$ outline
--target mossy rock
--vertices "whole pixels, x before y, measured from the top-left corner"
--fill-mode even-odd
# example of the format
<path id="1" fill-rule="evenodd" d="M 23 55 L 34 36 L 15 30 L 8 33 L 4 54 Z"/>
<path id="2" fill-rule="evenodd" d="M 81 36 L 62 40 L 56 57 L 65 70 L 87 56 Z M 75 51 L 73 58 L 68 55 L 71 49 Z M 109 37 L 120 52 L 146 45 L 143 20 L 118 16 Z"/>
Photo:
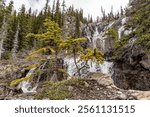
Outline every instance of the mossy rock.
<path id="1" fill-rule="evenodd" d="M 58 100 L 63 100 L 71 98 L 73 95 L 71 91 L 69 90 L 69 86 L 76 87 L 81 87 L 81 88 L 85 87 L 85 80 L 80 78 L 73 78 L 69 80 L 60 81 L 58 82 L 54 82 L 48 81 L 50 82 L 45 82 L 45 85 L 44 83 L 42 91 L 35 96 L 36 99 L 43 99 Z"/>
<path id="2" fill-rule="evenodd" d="M 55 90 L 50 90 L 37 96 L 38 99 L 49 98 L 47 99 L 54 100 L 62 100 L 72 97 L 72 93 L 66 90 L 67 91 L 63 90 L 58 89 L 60 90 L 57 89 Z"/>
<path id="3" fill-rule="evenodd" d="M 31 78 L 29 77 L 24 77 L 24 78 L 13 80 L 10 84 L 11 87 L 13 87 L 17 86 L 20 82 L 29 80 Z"/>

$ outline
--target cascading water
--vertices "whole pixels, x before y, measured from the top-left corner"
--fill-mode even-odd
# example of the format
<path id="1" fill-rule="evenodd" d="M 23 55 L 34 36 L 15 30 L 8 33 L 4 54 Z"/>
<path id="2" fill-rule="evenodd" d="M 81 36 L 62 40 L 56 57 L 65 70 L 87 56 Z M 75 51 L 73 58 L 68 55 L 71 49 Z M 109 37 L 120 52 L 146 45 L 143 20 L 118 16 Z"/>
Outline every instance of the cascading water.
<path id="1" fill-rule="evenodd" d="M 90 60 L 82 71 L 81 69 L 81 73 L 82 75 L 80 76 L 85 76 L 89 74 L 87 73 L 91 73 L 100 72 L 111 76 L 112 74 L 112 68 L 113 64 L 112 62 L 104 61 L 104 62 L 103 64 L 91 63 Z M 71 57 L 66 57 L 64 60 L 65 66 L 67 66 L 67 72 L 69 75 L 68 79 L 69 78 L 70 78 L 75 75 L 76 72 L 77 74 L 77 70 L 74 63 L 74 59 Z M 80 67 L 82 67 L 84 63 L 83 62 L 79 62 L 78 65 Z"/>
<path id="2" fill-rule="evenodd" d="M 125 24 L 127 20 L 127 17 L 126 17 L 122 19 L 121 22 L 121 26 L 118 30 L 118 37 L 120 40 L 122 36 L 122 32 L 125 31 L 124 23 Z M 127 31 L 126 33 L 128 33 Z"/>
<path id="3" fill-rule="evenodd" d="M 65 60 L 64 61 L 66 68 L 67 66 L 67 72 L 69 76 L 68 78 L 69 78 L 74 75 L 74 74 L 76 71 L 74 60 L 72 57 L 67 57 L 63 59 Z"/>
<path id="4" fill-rule="evenodd" d="M 99 37 L 98 27 L 96 25 L 96 29 L 92 39 L 93 43 L 93 48 L 97 48 L 97 40 Z"/>
<path id="5" fill-rule="evenodd" d="M 84 30 L 86 35 L 85 36 L 89 39 L 92 44 L 91 44 L 93 49 L 96 48 L 97 48 L 97 42 L 99 46 L 100 44 L 100 50 L 104 52 L 105 52 L 105 31 L 109 28 L 115 23 L 113 22 L 112 22 L 103 28 L 105 29 L 99 32 L 98 28 L 100 27 L 97 25 L 95 25 L 95 30 L 93 35 L 93 37 L 91 32 L 92 28 L 90 26 L 86 26 Z M 90 60 L 82 71 L 81 69 L 81 73 L 83 77 L 84 76 L 88 75 L 88 73 L 100 72 L 111 76 L 112 74 L 112 70 L 113 64 L 112 62 L 104 61 L 104 63 L 103 64 L 91 63 Z M 64 62 L 67 67 L 67 71 L 70 77 L 68 78 L 71 78 L 77 71 L 77 70 L 75 66 L 73 57 L 66 57 L 64 60 Z M 78 65 L 80 67 L 82 67 L 84 63 L 83 62 L 79 62 Z M 79 58 L 78 59 L 79 61 Z"/>
<path id="6" fill-rule="evenodd" d="M 37 86 L 36 86 L 32 88 L 31 87 L 31 82 L 30 84 L 29 80 L 25 81 L 23 81 L 19 84 L 17 88 L 22 90 L 24 94 L 25 93 L 36 93 L 36 90 Z M 34 72 L 36 68 L 32 68 L 27 74 L 26 77 L 30 77 Z"/>
<path id="7" fill-rule="evenodd" d="M 25 92 L 26 94 L 31 93 L 36 93 L 36 88 L 37 90 L 38 84 L 39 82 L 41 77 L 41 73 L 40 73 L 37 78 L 37 82 L 36 80 L 35 85 L 32 89 L 31 82 L 29 80 L 25 81 L 23 81 L 19 84 L 17 88 L 22 90 L 24 94 Z M 30 69 L 26 76 L 24 77 L 31 77 L 34 73 L 37 68 L 36 67 L 31 69 Z M 47 61 L 45 62 L 38 67 L 38 70 L 43 70 L 47 63 Z"/>

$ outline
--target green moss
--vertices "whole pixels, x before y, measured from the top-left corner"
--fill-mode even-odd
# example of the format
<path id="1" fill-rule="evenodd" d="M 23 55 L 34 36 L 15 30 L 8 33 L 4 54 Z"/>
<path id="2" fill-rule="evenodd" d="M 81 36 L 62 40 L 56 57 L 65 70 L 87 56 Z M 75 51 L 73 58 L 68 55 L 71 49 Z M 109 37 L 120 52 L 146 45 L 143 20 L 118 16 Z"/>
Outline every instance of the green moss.
<path id="1" fill-rule="evenodd" d="M 11 87 L 13 87 L 17 86 L 20 82 L 29 80 L 31 77 L 26 77 L 18 79 L 12 81 L 10 84 Z"/>
<path id="2" fill-rule="evenodd" d="M 49 98 L 47 99 L 54 100 L 62 100 L 72 97 L 72 93 L 66 90 L 67 91 L 63 90 L 59 90 L 57 89 L 55 90 L 51 90 L 43 93 L 37 96 L 38 99 Z"/>
<path id="3" fill-rule="evenodd" d="M 36 95 L 36 99 L 42 99 L 46 98 L 47 100 L 47 98 L 51 100 L 62 100 L 67 99 L 72 97 L 73 95 L 71 91 L 69 91 L 69 86 L 76 87 L 84 87 L 85 85 L 85 80 L 80 78 L 73 78 L 69 80 L 60 81 L 58 82 L 54 82 L 48 81 L 50 82 L 45 82 L 45 84 L 43 86 L 43 90 L 39 93 Z"/>

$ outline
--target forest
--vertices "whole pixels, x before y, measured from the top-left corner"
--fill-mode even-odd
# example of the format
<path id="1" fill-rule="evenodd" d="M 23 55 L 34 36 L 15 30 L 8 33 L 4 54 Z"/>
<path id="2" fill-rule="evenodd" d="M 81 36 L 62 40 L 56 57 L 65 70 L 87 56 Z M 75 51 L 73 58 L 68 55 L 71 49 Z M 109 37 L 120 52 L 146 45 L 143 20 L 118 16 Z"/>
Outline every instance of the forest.
<path id="1" fill-rule="evenodd" d="M 52 100 L 77 99 L 141 99 L 138 96 L 148 92 L 150 88 L 150 34 L 149 36 L 150 28 L 150 0 L 137 0 L 133 1 L 131 0 L 126 8 L 121 7 L 117 14 L 113 12 L 113 7 L 111 8 L 111 12 L 107 14 L 104 8 L 100 6 L 100 11 L 102 16 L 95 19 L 90 15 L 85 18 L 83 9 L 75 9 L 73 5 L 69 7 L 66 6 L 66 1 L 54 0 L 53 1 L 47 0 L 44 8 L 40 11 L 26 8 L 24 4 L 20 7 L 19 11 L 14 10 L 14 2 L 11 0 L 7 6 L 4 0 L 0 0 L 0 99 L 48 99 Z M 139 91 L 138 95 L 130 94 L 130 89 Z M 117 88 L 119 88 L 120 93 L 117 92 Z M 52 2 L 52 6 L 50 6 L 50 2 Z M 149 100 L 150 98 L 150 92 L 149 94 Z"/>

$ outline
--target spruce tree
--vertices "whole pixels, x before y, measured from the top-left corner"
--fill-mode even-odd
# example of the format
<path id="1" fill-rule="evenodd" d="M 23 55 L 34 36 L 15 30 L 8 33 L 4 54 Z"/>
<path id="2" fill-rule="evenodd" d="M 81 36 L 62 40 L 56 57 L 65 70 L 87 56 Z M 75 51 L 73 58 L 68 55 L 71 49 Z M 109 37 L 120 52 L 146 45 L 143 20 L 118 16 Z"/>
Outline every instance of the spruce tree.
<path id="1" fill-rule="evenodd" d="M 53 5 L 52 10 L 52 14 L 51 18 L 52 16 L 52 21 L 56 20 L 55 19 L 55 9 L 56 11 L 55 4 L 55 0 L 53 0 Z"/>
<path id="2" fill-rule="evenodd" d="M 61 13 L 60 4 L 59 0 L 57 0 L 56 5 L 55 19 L 55 21 L 58 25 L 59 24 L 60 27 L 62 27 L 62 25 L 61 20 L 62 22 L 61 17 L 62 19 Z"/>
<path id="3" fill-rule="evenodd" d="M 68 54 L 72 54 L 71 55 L 73 54 L 74 61 L 77 71 L 78 75 L 81 76 L 80 70 L 81 70 L 79 66 L 78 65 L 78 61 L 77 60 L 79 52 L 80 54 L 83 50 L 83 46 L 82 48 L 81 43 L 85 42 L 87 39 L 85 38 L 73 38 L 65 40 L 60 44 L 60 47 L 66 50 Z"/>
<path id="4" fill-rule="evenodd" d="M 78 10 L 76 13 L 75 19 L 76 17 L 76 22 L 75 27 L 76 25 L 75 29 L 76 28 L 74 37 L 77 38 L 79 38 L 81 36 L 80 31 L 80 18 L 78 14 Z"/>
<path id="5" fill-rule="evenodd" d="M 38 34 L 34 34 L 32 33 L 28 34 L 28 37 L 33 37 L 37 39 L 44 44 L 37 50 L 31 53 L 29 58 L 35 55 L 36 54 L 41 54 L 42 58 L 47 60 L 47 57 L 45 59 L 45 56 L 48 56 L 49 57 L 50 55 L 53 62 L 54 60 L 53 73 L 55 77 L 54 79 L 57 80 L 61 80 L 57 78 L 59 77 L 57 76 L 59 71 L 58 70 L 58 55 L 61 50 L 59 47 L 59 45 L 61 42 L 61 29 L 60 29 L 58 24 L 53 21 L 52 21 L 48 19 L 46 19 L 44 23 L 45 28 L 47 29 L 44 33 Z M 38 61 L 41 62 L 41 59 Z"/>

